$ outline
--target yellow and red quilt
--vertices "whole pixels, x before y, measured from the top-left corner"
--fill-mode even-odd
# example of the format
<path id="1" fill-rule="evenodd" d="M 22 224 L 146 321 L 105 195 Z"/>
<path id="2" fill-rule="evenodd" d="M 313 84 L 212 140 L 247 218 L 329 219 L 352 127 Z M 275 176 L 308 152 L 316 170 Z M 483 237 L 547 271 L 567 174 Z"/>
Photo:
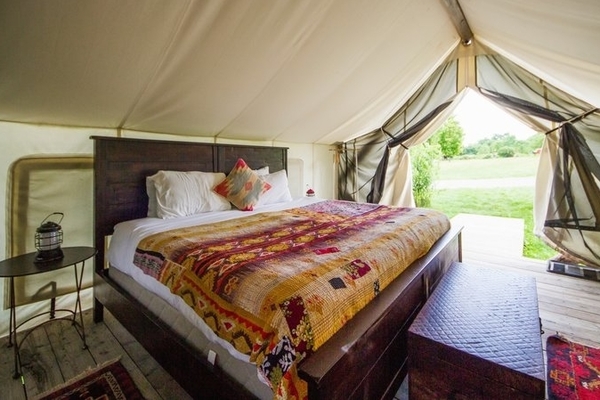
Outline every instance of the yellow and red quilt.
<path id="1" fill-rule="evenodd" d="M 275 398 L 297 399 L 306 398 L 307 390 L 305 383 L 297 377 L 296 368 L 299 362 L 317 349 L 368 303 L 409 265 L 427 252 L 439 237 L 449 229 L 450 223 L 445 215 L 429 209 L 404 208 L 331 200 L 283 211 L 264 213 L 218 223 L 177 229 L 152 235 L 142 240 L 136 250 L 134 264 L 169 288 L 171 292 L 183 298 L 217 335 L 231 343 L 238 351 L 249 356 L 257 365 L 261 374 L 272 386 Z"/>

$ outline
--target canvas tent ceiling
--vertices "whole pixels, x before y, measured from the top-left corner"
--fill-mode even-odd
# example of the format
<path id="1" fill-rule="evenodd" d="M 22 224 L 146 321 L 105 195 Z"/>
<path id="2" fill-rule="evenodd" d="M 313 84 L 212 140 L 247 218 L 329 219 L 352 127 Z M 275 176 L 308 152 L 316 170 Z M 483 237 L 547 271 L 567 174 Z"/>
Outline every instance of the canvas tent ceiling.
<path id="1" fill-rule="evenodd" d="M 442 0 L 315 0 L 299 1 L 263 0 L 256 1 L 130 0 L 88 1 L 59 0 L 55 1 L 0 1 L 0 120 L 66 126 L 98 127 L 206 137 L 328 144 L 346 140 L 379 128 L 460 42 Z M 600 104 L 600 54 L 595 47 L 600 35 L 600 3 L 594 0 L 561 1 L 465 0 L 459 2 L 478 40 L 530 70 L 545 80 L 591 104 Z"/>
<path id="2" fill-rule="evenodd" d="M 239 139 L 330 143 L 370 130 L 377 120 L 382 121 L 400 101 L 399 93 L 409 86 L 415 74 L 423 76 L 456 41 L 456 34 L 442 7 L 431 8 L 419 1 L 373 3 L 369 1 L 185 1 L 4 2 L 0 16 L 0 48 L 2 87 L 0 91 L 0 119 L 25 122 L 122 128 L 144 131 Z M 404 51 L 394 51 L 397 39 L 417 34 L 423 40 L 407 42 Z M 431 14 L 428 21 L 405 20 L 405 16 Z"/>

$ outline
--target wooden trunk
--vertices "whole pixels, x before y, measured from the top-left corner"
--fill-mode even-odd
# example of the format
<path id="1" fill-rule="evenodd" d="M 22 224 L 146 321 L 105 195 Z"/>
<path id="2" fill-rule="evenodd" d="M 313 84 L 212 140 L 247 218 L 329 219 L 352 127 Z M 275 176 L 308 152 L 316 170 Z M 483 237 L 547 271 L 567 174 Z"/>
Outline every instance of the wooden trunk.
<path id="1" fill-rule="evenodd" d="M 410 327 L 408 340 L 409 354 L 409 392 L 412 399 L 545 399 L 544 366 L 535 279 L 528 277 L 496 270 L 454 263 L 447 274 Z"/>

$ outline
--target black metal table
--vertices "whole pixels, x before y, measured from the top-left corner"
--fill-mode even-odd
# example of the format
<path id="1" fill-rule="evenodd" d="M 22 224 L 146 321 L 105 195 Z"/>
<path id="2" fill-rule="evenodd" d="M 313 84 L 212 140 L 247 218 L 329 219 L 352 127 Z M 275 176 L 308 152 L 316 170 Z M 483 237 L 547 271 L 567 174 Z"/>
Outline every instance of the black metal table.
<path id="1" fill-rule="evenodd" d="M 21 366 L 19 349 L 23 342 L 34 329 L 48 322 L 60 320 L 70 320 L 83 342 L 83 349 L 87 348 L 80 295 L 85 264 L 85 261 L 91 258 L 97 253 L 93 247 L 67 247 L 62 249 L 64 255 L 63 259 L 46 262 L 36 262 L 36 252 L 26 254 L 10 258 L 0 262 L 0 277 L 10 278 L 9 308 L 10 306 L 9 336 L 8 347 L 14 346 L 14 365 L 15 369 L 13 377 L 17 380 L 21 375 Z M 74 309 L 55 309 L 53 297 L 50 310 L 35 315 L 17 324 L 14 285 L 14 278 L 23 276 L 32 275 L 58 270 L 70 266 L 74 267 L 76 286 L 76 299 Z M 28 331 L 19 343 L 16 330 L 24 324 L 44 314 L 50 314 L 49 320 L 35 326 Z M 55 318 L 55 311 L 70 313 L 64 317 Z M 78 263 L 81 267 L 78 272 Z M 79 321 L 76 320 L 79 313 Z"/>

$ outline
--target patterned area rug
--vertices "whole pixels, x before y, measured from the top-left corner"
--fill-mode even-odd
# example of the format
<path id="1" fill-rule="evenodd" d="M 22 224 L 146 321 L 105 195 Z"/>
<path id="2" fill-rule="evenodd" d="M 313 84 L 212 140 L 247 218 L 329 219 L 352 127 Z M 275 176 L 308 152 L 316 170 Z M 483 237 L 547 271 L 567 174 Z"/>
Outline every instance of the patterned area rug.
<path id="1" fill-rule="evenodd" d="M 557 336 L 550 336 L 547 341 L 547 349 L 548 365 L 547 372 L 548 398 L 551 400 L 555 399 L 584 400 L 600 399 L 600 350 L 572 342 Z"/>
<path id="2" fill-rule="evenodd" d="M 89 371 L 58 387 L 53 389 L 49 392 L 41 395 L 37 400 L 73 400 L 77 399 L 94 400 L 143 400 L 144 398 L 134 383 L 130 375 L 120 362 L 117 360 L 101 366 Z"/>

